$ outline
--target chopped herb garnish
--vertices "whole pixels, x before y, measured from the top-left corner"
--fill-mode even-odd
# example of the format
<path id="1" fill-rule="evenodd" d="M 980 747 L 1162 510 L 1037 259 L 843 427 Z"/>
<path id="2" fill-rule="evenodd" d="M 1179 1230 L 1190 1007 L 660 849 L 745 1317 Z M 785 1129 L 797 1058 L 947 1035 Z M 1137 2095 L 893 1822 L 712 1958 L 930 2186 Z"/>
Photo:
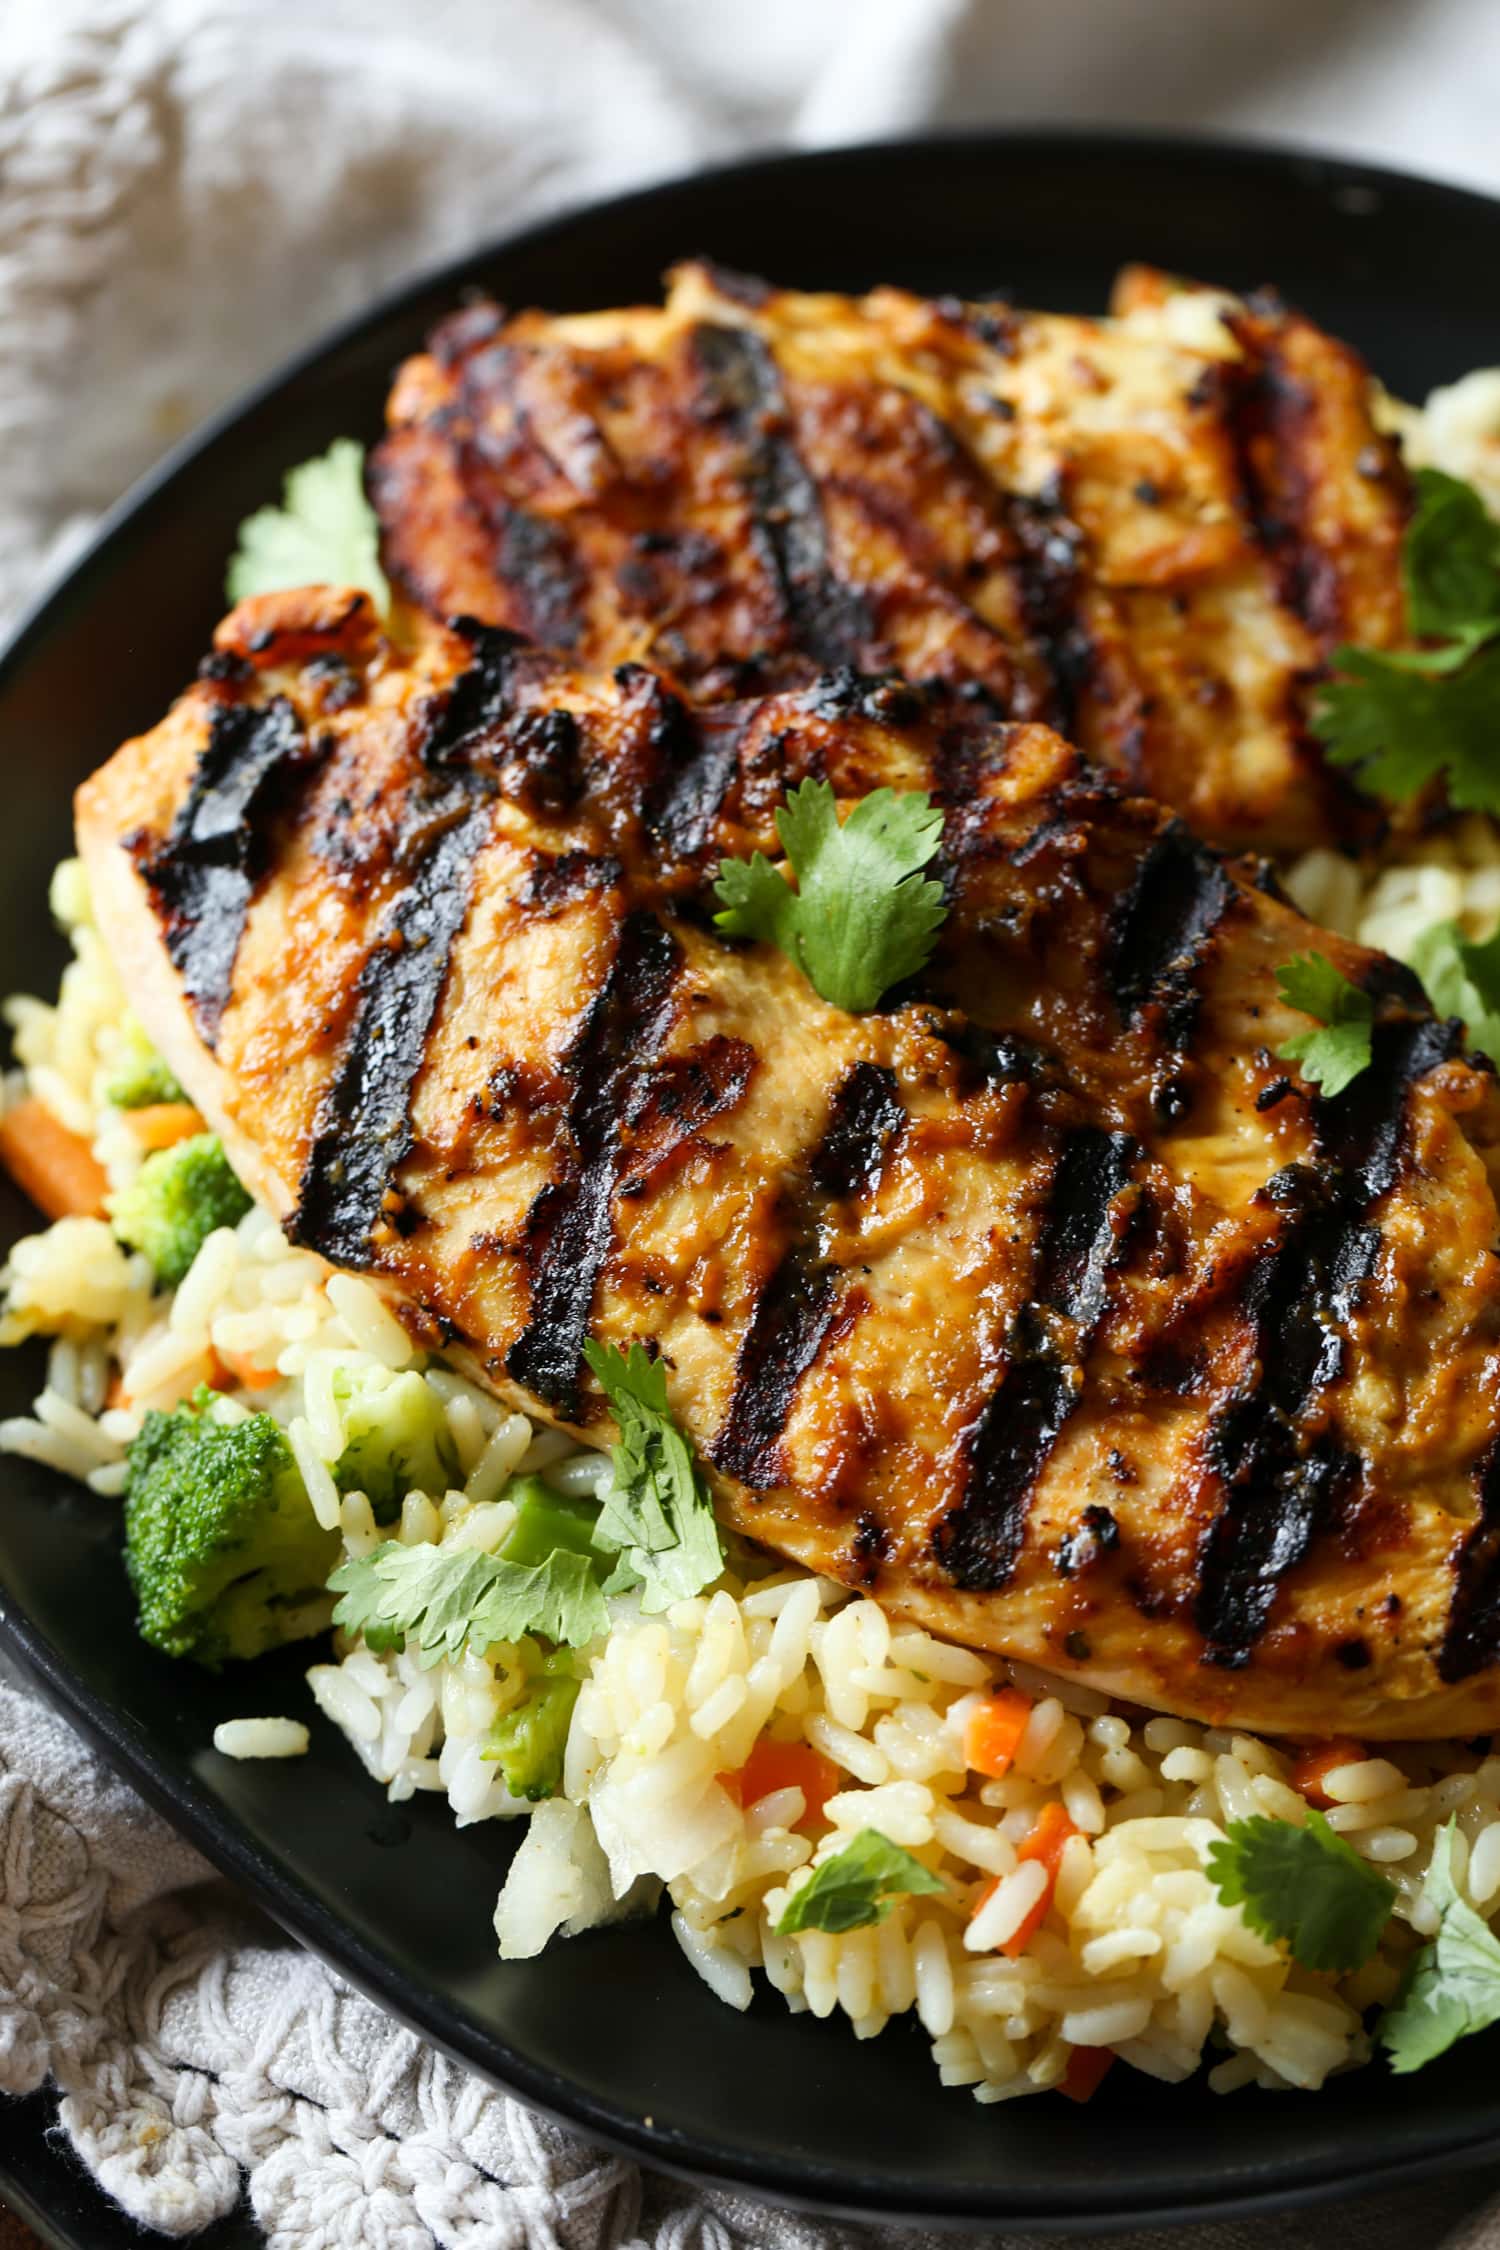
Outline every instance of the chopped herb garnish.
<path id="1" fill-rule="evenodd" d="M 672 1419 L 667 1405 L 665 1367 L 634 1343 L 627 1354 L 590 1340 L 583 1346 L 587 1362 L 605 1392 L 621 1434 L 612 1452 L 613 1479 L 592 1534 L 595 1548 L 617 1553 L 620 1560 L 605 1590 L 618 1591 L 640 1584 L 643 1610 L 657 1612 L 696 1593 L 719 1576 L 724 1567 L 724 1550 L 710 1495 L 688 1443 Z"/>
<path id="2" fill-rule="evenodd" d="M 809 779 L 789 794 L 775 822 L 798 886 L 794 889 L 763 853 L 721 863 L 715 888 L 723 907 L 715 923 L 728 934 L 771 942 L 791 958 L 826 1001 L 855 1014 L 873 1009 L 890 987 L 915 974 L 929 959 L 946 912 L 942 884 L 921 875 L 937 850 L 943 819 L 926 794 L 879 788 L 859 801 L 841 824 L 831 783 Z"/>
<path id="3" fill-rule="evenodd" d="M 1238 1905 L 1248 1926 L 1270 1941 L 1286 1944 L 1296 1961 L 1315 1971 L 1346 1973 L 1361 1967 L 1373 1954 L 1396 1900 L 1393 1885 L 1340 1838 L 1319 1812 L 1309 1811 L 1306 1827 L 1263 1815 L 1229 1824 L 1226 1839 L 1211 1846 L 1206 1867 L 1225 1905 Z"/>
<path id="4" fill-rule="evenodd" d="M 607 1630 L 608 1614 L 597 1577 L 586 1556 L 561 1550 L 530 1568 L 478 1550 L 389 1542 L 336 1568 L 327 1584 L 341 1596 L 332 1621 L 376 1652 L 414 1646 L 424 1667 L 530 1634 L 567 1646 L 583 1646 Z"/>
<path id="5" fill-rule="evenodd" d="M 860 1830 L 841 1850 L 821 1864 L 790 1899 L 776 1926 L 781 1935 L 812 1929 L 838 1934 L 883 1921 L 900 1894 L 943 1894 L 946 1885 L 907 1850 L 894 1844 L 873 1827 Z"/>
<path id="6" fill-rule="evenodd" d="M 1337 676 L 1320 691 L 1311 722 L 1335 765 L 1353 768 L 1364 785 L 1390 799 L 1404 802 L 1441 777 L 1454 808 L 1500 812 L 1500 572 L 1500 529 L 1473 488 L 1437 470 L 1423 469 L 1416 473 L 1417 507 L 1403 543 L 1402 571 L 1411 631 L 1435 645 L 1404 652 L 1341 647 L 1334 659 Z"/>
<path id="7" fill-rule="evenodd" d="M 1459 1894 L 1451 1870 L 1457 1823 L 1451 1818 L 1436 1838 L 1425 1896 L 1441 1917 L 1439 1932 L 1414 1958 L 1401 1992 L 1380 2022 L 1379 2037 L 1389 2053 L 1392 2071 L 1403 2075 L 1426 2065 L 1461 2039 L 1500 2023 L 1500 1940 L 1488 1924 Z"/>
<path id="8" fill-rule="evenodd" d="M 1500 1061 L 1500 929 L 1484 941 L 1469 941 L 1456 921 L 1447 921 L 1429 926 L 1412 943 L 1407 956 L 1440 1016 L 1457 1016 L 1464 1022 L 1472 1045 Z"/>
<path id="9" fill-rule="evenodd" d="M 377 519 L 365 495 L 363 480 L 364 449 L 350 438 L 336 439 L 326 453 L 292 469 L 285 478 L 282 507 L 263 506 L 240 525 L 237 549 L 227 572 L 226 591 L 231 603 L 254 595 L 309 585 L 328 584 L 363 588 L 383 613 L 390 604 L 390 589 L 379 562 Z"/>
<path id="10" fill-rule="evenodd" d="M 1280 1058 L 1299 1063 L 1304 1073 L 1327 1096 L 1337 1095 L 1370 1063 L 1373 1005 L 1369 996 L 1347 980 L 1323 954 L 1310 951 L 1276 969 L 1280 997 L 1292 1007 L 1315 1018 L 1323 1028 L 1288 1038 L 1276 1051 Z"/>

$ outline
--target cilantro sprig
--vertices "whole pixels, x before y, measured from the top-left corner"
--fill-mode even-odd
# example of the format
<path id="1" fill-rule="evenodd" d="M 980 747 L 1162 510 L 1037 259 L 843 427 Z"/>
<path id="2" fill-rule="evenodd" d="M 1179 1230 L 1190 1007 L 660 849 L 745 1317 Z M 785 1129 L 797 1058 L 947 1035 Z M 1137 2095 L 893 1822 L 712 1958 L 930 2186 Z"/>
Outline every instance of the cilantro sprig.
<path id="1" fill-rule="evenodd" d="M 1311 722 L 1334 764 L 1355 770 L 1363 784 L 1388 799 L 1409 800 L 1435 779 L 1443 778 L 1450 804 L 1459 809 L 1500 812 L 1500 762 L 1494 751 L 1500 728 L 1500 529 L 1474 488 L 1442 472 L 1425 468 L 1416 474 L 1417 505 L 1403 542 L 1402 573 L 1410 630 L 1431 645 L 1410 652 L 1341 648 L 1335 655 L 1336 674 L 1315 700 Z"/>
<path id="2" fill-rule="evenodd" d="M 612 1452 L 613 1479 L 593 1531 L 593 1545 L 620 1558 L 605 1590 L 615 1592 L 640 1584 L 643 1610 L 654 1613 L 698 1592 L 720 1575 L 724 1565 L 724 1549 L 709 1493 L 687 1441 L 669 1415 L 664 1367 L 636 1343 L 623 1355 L 615 1346 L 588 1340 L 583 1347 L 587 1362 L 605 1393 L 621 1434 Z"/>
<path id="3" fill-rule="evenodd" d="M 1451 1871 L 1457 1823 L 1451 1818 L 1436 1838 L 1425 1896 L 1441 1917 L 1438 1935 L 1415 1956 L 1400 1994 L 1381 2020 L 1379 2035 L 1394 2073 L 1407 2074 L 1426 2065 L 1461 2039 L 1500 2023 L 1500 1938 L 1459 1893 Z"/>
<path id="4" fill-rule="evenodd" d="M 316 584 L 352 585 L 366 590 L 382 613 L 388 609 L 391 591 L 379 563 L 377 519 L 366 498 L 363 481 L 364 448 L 350 438 L 336 439 L 325 454 L 293 467 L 284 480 L 282 507 L 264 506 L 243 521 L 225 582 L 228 599 L 234 603 L 253 595 Z"/>
<path id="5" fill-rule="evenodd" d="M 1457 921 L 1446 921 L 1428 926 L 1410 945 L 1407 957 L 1424 986 L 1436 1012 L 1441 1016 L 1457 1016 L 1464 1022 L 1472 1045 L 1500 1061 L 1500 929 L 1483 941 L 1468 941 Z"/>
<path id="6" fill-rule="evenodd" d="M 1324 955 L 1315 951 L 1295 957 L 1276 971 L 1280 996 L 1288 1005 L 1316 1019 L 1320 1029 L 1289 1037 L 1276 1051 L 1280 1058 L 1296 1062 L 1326 1097 L 1338 1094 L 1371 1063 L 1373 1007 L 1370 997 L 1344 977 Z"/>
<path id="7" fill-rule="evenodd" d="M 388 1541 L 362 1557 L 346 1560 L 327 1581 L 341 1595 L 332 1621 L 377 1653 L 413 1645 L 423 1667 L 532 1634 L 564 1646 L 583 1647 L 608 1629 L 608 1614 L 598 1579 L 586 1555 L 561 1549 L 529 1567 L 481 1551 Z"/>
<path id="8" fill-rule="evenodd" d="M 946 1885 L 907 1850 L 892 1843 L 875 1828 L 860 1830 L 840 1851 L 821 1863 L 790 1899 L 776 1926 L 780 1935 L 811 1929 L 839 1934 L 884 1920 L 900 1894 L 942 1894 Z"/>
<path id="9" fill-rule="evenodd" d="M 942 884 L 923 876 L 941 837 L 942 816 L 925 793 L 879 788 L 859 801 L 841 824 L 831 783 L 809 779 L 791 792 L 776 817 L 777 830 L 798 884 L 795 890 L 763 853 L 721 863 L 714 889 L 724 908 L 714 919 L 726 933 L 773 943 L 799 967 L 823 998 L 852 1014 L 872 1010 L 889 988 L 917 972 L 929 959 L 946 912 Z"/>
<path id="10" fill-rule="evenodd" d="M 1287 1945 L 1295 1960 L 1315 1971 L 1348 1973 L 1362 1966 L 1374 1952 L 1397 1898 L 1394 1886 L 1338 1836 L 1319 1812 L 1310 1810 L 1305 1828 L 1264 1815 L 1230 1823 L 1225 1839 L 1210 1846 L 1206 1868 L 1224 1904 L 1240 1906 L 1244 1920 L 1261 1936 Z"/>

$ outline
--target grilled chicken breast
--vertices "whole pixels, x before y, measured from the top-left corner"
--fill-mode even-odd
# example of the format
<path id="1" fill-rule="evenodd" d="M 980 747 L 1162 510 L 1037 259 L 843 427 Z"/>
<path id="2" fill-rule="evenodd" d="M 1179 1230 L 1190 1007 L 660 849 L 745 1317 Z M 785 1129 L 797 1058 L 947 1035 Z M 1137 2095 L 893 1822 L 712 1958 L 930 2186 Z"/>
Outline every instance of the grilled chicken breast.
<path id="1" fill-rule="evenodd" d="M 500 1394 L 601 1444 L 613 1434 L 580 1356 L 588 1334 L 660 1352 L 672 1402 L 734 1526 L 954 1637 L 1076 1675 L 1152 1706 L 1291 1733 L 1460 1734 L 1500 1722 L 1500 1285 L 1495 1197 L 1500 1098 L 1397 965 L 1309 927 L 1247 863 L 1229 864 L 1040 725 L 995 722 L 963 695 L 840 671 L 768 697 L 696 710 L 643 667 L 595 675 L 500 630 L 407 622 L 392 642 L 360 594 L 323 590 L 247 602 L 224 623 L 201 677 L 154 732 L 127 744 L 79 792 L 78 827 L 99 920 L 146 1027 L 292 1237 L 382 1279 L 420 1338 L 460 1349 Z M 930 788 L 943 806 L 950 913 L 929 972 L 865 1017 L 828 1006 L 783 955 L 717 935 L 708 885 L 720 855 L 776 850 L 774 808 L 808 774 L 851 801 L 878 784 Z M 1373 1064 L 1337 1099 L 1321 1099 L 1273 1055 L 1306 1022 L 1278 1001 L 1274 967 L 1315 943 L 1374 999 Z"/>
<path id="2" fill-rule="evenodd" d="M 1096 320 L 920 299 L 888 287 L 861 299 L 773 290 L 698 264 L 675 275 L 666 306 L 558 318 L 473 305 L 446 322 L 398 378 L 370 476 L 390 573 L 436 617 L 467 614 L 525 632 L 594 666 L 653 661 L 701 701 L 797 685 L 838 664 L 970 685 L 1001 716 L 1052 723 L 1218 841 L 1280 852 L 1367 833 L 1373 816 L 1326 768 L 1307 730 L 1308 692 L 1340 642 L 1385 647 L 1404 634 L 1398 547 L 1410 497 L 1397 453 L 1372 420 L 1369 377 L 1351 352 L 1281 306 L 1182 290 L 1142 268 L 1122 277 L 1116 319 Z"/>

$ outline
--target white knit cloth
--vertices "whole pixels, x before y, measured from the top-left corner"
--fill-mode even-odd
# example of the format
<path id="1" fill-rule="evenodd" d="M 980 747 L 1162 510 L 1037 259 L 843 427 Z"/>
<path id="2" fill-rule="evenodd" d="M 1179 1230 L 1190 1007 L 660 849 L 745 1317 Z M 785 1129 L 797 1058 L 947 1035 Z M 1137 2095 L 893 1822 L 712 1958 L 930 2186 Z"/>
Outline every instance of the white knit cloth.
<path id="1" fill-rule="evenodd" d="M 897 132 L 924 122 L 1084 116 L 1297 135 L 1500 190 L 1500 4 L 1492 0 L 984 0 L 62 0 L 0 0 L 0 614 L 32 594 L 94 517 L 165 445 L 297 344 L 409 270 L 553 206 L 770 141 L 796 144 Z M 395 2026 L 262 1924 L 26 1691 L 0 1687 L 0 2092 L 58 2085 L 63 2126 L 85 2164 L 141 2223 L 184 2236 L 231 2209 L 243 2189 L 277 2250 L 627 2250 L 842 2250 L 867 2235 L 646 2179 L 478 2084 Z M 1331 2250 L 1435 2243 L 1476 2194 L 1463 2180 L 1318 2221 Z M 1292 2250 L 1312 2236 L 1301 2219 L 1202 2231 L 1195 2250 Z"/>

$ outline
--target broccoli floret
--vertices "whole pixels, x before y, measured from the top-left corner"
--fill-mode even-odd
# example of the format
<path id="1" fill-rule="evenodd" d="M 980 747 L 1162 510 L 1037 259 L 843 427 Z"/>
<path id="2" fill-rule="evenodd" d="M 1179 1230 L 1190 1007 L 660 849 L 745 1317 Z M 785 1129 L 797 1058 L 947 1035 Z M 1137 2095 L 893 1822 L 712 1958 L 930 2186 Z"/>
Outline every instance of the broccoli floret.
<path id="1" fill-rule="evenodd" d="M 334 1376 L 334 1391 L 341 1410 L 346 1444 L 332 1472 L 341 1490 L 365 1492 L 378 1523 L 394 1520 L 408 1491 L 417 1490 L 439 1498 L 460 1480 L 458 1457 L 440 1398 L 419 1372 L 412 1369 L 396 1374 L 378 1366 L 353 1375 L 342 1369 Z"/>
<path id="2" fill-rule="evenodd" d="M 481 1757 L 499 1764 L 510 1795 L 536 1801 L 551 1797 L 561 1786 L 566 1742 L 573 1711 L 581 1686 L 577 1658 L 569 1651 L 559 1649 L 544 1658 L 526 1697 L 492 1725 Z"/>
<path id="3" fill-rule="evenodd" d="M 160 1285 L 173 1288 L 184 1279 L 206 1237 L 219 1227 L 235 1225 L 251 1207 L 251 1199 L 231 1169 L 218 1136 L 201 1133 L 148 1156 L 135 1180 L 110 1200 L 111 1224 L 119 1240 L 147 1255 Z"/>
<path id="4" fill-rule="evenodd" d="M 318 1525 L 285 1437 L 270 1415 L 259 1413 L 225 1424 L 214 1418 L 212 1393 L 203 1387 L 193 1400 L 168 1413 L 151 1410 L 130 1450 L 125 1504 L 126 1566 L 139 1604 L 139 1629 L 146 1640 L 171 1655 L 191 1657 L 212 1670 L 320 1631 L 330 1622 L 334 1599 L 325 1584 L 340 1555 L 340 1537 Z"/>
<path id="5" fill-rule="evenodd" d="M 182 1102 L 187 1096 L 162 1057 L 150 1043 L 134 1018 L 125 1023 L 116 1072 L 105 1088 L 105 1099 L 116 1107 L 131 1110 L 158 1104 Z"/>
<path id="6" fill-rule="evenodd" d="M 551 1489 L 539 1475 L 532 1473 L 514 1479 L 506 1488 L 504 1498 L 516 1506 L 516 1521 L 498 1550 L 505 1560 L 532 1567 L 559 1550 L 580 1553 L 597 1564 L 601 1578 L 614 1563 L 614 1556 L 602 1556 L 592 1541 L 599 1514 L 598 1503 L 564 1496 Z"/>

